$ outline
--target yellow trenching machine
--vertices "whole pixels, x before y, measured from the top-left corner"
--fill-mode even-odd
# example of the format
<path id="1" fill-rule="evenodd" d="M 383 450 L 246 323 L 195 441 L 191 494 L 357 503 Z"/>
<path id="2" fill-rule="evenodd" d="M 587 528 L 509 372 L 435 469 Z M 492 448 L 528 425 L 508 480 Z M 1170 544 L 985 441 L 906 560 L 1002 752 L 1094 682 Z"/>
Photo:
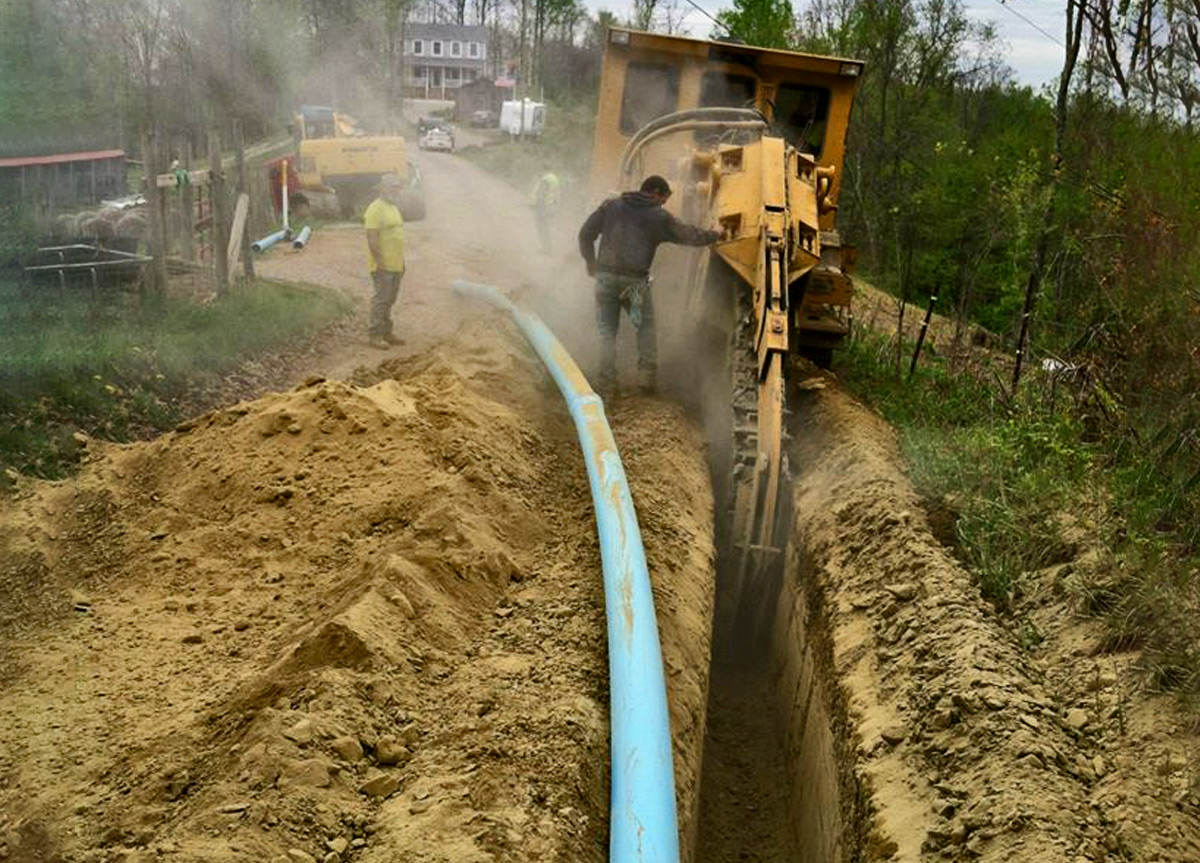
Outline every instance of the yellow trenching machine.
<path id="1" fill-rule="evenodd" d="M 590 183 L 595 197 L 635 188 L 648 174 L 664 175 L 677 193 L 669 205 L 684 221 L 722 229 L 726 238 L 711 249 L 661 249 L 654 273 L 658 321 L 678 332 L 663 339 L 694 352 L 720 356 L 717 384 L 707 383 L 704 401 L 721 406 L 708 425 L 715 455 L 728 451 L 726 545 L 736 564 L 738 587 L 778 555 L 783 543 L 777 517 L 786 467 L 783 447 L 785 386 L 789 354 L 800 354 L 825 367 L 848 330 L 853 249 L 842 246 L 834 227 L 847 124 L 862 65 L 859 61 L 615 29 L 610 29 L 604 59 Z"/>

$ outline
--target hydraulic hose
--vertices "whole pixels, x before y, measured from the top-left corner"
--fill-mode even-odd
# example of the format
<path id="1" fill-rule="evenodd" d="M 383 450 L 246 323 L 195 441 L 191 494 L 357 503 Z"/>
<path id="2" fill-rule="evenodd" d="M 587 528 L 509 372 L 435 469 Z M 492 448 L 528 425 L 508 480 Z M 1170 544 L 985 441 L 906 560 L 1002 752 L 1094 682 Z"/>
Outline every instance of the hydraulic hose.
<path id="1" fill-rule="evenodd" d="M 600 543 L 605 590 L 610 682 L 611 752 L 610 863 L 679 863 L 679 845 L 669 718 L 658 631 L 648 569 L 633 502 L 617 447 L 604 413 L 603 404 L 567 351 L 539 318 L 516 307 L 494 287 L 456 280 L 452 287 L 458 293 L 488 302 L 511 316 L 552 376 L 572 416 L 586 463 L 593 500 Z"/>
<path id="2" fill-rule="evenodd" d="M 661 116 L 644 125 L 631 137 L 622 154 L 621 161 L 622 169 L 621 176 L 625 176 L 627 166 L 635 153 L 644 146 L 648 137 L 659 137 L 662 130 L 683 131 L 683 128 L 673 128 L 687 123 L 700 122 L 723 124 L 746 123 L 761 124 L 762 129 L 766 127 L 766 118 L 762 113 L 754 109 L 713 106 L 711 107 L 689 109 Z"/>
<path id="3" fill-rule="evenodd" d="M 754 131 L 763 132 L 768 128 L 764 121 L 681 121 L 680 123 L 660 128 L 644 136 L 634 145 L 628 146 L 621 165 L 620 175 L 622 180 L 632 172 L 634 157 L 649 144 L 659 138 L 685 131 L 692 130 L 708 129 L 726 131 Z"/>

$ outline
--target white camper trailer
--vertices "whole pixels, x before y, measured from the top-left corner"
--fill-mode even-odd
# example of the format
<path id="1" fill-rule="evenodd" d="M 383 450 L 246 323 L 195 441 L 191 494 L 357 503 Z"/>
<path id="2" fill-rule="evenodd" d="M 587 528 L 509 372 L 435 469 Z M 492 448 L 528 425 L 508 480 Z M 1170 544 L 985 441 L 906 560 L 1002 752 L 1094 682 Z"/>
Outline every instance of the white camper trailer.
<path id="1" fill-rule="evenodd" d="M 546 107 L 544 103 L 533 101 L 529 99 L 502 102 L 499 125 L 501 130 L 506 132 L 513 136 L 540 136 L 544 130 Z"/>

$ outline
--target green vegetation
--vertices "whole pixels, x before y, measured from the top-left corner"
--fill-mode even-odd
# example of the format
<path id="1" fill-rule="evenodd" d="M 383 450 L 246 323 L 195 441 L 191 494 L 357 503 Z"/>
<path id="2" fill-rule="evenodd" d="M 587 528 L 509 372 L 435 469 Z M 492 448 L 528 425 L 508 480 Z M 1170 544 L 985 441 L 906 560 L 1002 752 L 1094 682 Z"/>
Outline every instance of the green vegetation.
<path id="1" fill-rule="evenodd" d="M 1169 426 L 1147 440 L 1115 433 L 1099 421 L 1105 410 L 1112 410 L 1111 396 L 1095 385 L 1072 389 L 1048 377 L 1036 376 L 1014 397 L 989 383 L 990 375 L 952 371 L 943 359 L 929 357 L 911 380 L 896 376 L 892 341 L 879 334 L 860 331 L 839 357 L 842 377 L 898 429 L 904 454 L 938 535 L 977 577 L 982 593 L 1004 614 L 1020 608 L 1022 598 L 1047 586 L 1072 592 L 1078 612 L 1104 620 L 1108 649 L 1140 649 L 1153 684 L 1187 693 L 1200 692 L 1200 635 L 1197 631 L 1195 583 L 1200 560 L 1200 469 L 1184 456 L 1181 432 Z"/>
<path id="2" fill-rule="evenodd" d="M 24 212 L 17 207 L 0 205 L 0 278 L 5 270 L 17 268 L 23 264 L 37 244 L 37 232 L 32 222 Z"/>
<path id="3" fill-rule="evenodd" d="M 787 0 L 733 0 L 733 8 L 718 13 L 717 20 L 728 34 L 748 44 L 765 47 L 780 48 L 790 48 L 795 40 L 796 16 L 792 4 Z"/>
<path id="4" fill-rule="evenodd" d="M 58 477 L 69 471 L 76 454 L 75 431 L 118 441 L 168 427 L 180 419 L 175 403 L 259 352 L 282 349 L 348 312 L 348 300 L 333 291 L 262 281 L 232 290 L 227 297 L 207 305 L 171 298 L 137 302 L 135 297 L 107 292 L 93 300 L 87 291 L 62 295 L 57 288 L 25 285 L 0 276 L 0 466 L 44 477 Z"/>

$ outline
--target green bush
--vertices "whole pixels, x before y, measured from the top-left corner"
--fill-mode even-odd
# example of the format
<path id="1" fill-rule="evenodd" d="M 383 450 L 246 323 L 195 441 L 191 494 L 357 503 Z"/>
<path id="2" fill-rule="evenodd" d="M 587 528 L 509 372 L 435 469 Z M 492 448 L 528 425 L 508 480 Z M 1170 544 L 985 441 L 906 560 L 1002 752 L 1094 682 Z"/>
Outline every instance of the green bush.
<path id="1" fill-rule="evenodd" d="M 1072 553 L 1060 537 L 1059 515 L 1090 494 L 1089 472 L 1098 454 L 1082 443 L 1078 424 L 1065 407 L 1047 407 L 1035 395 L 1010 403 L 995 397 L 988 386 L 970 376 L 953 374 L 937 359 L 929 359 L 911 380 L 897 378 L 886 338 L 861 332 L 839 356 L 843 377 L 882 411 L 897 428 L 917 491 L 928 500 L 952 509 L 955 517 L 955 550 L 977 577 L 983 594 L 1003 609 L 1022 589 L 1023 574 L 1066 560 Z"/>

